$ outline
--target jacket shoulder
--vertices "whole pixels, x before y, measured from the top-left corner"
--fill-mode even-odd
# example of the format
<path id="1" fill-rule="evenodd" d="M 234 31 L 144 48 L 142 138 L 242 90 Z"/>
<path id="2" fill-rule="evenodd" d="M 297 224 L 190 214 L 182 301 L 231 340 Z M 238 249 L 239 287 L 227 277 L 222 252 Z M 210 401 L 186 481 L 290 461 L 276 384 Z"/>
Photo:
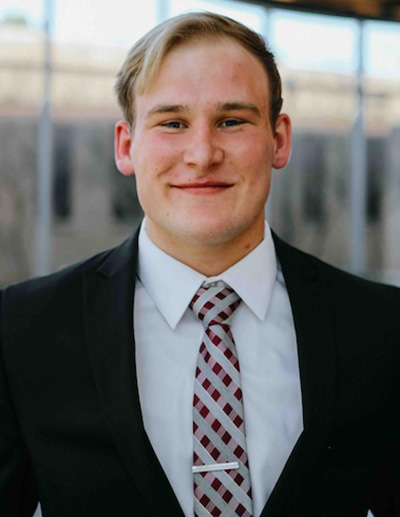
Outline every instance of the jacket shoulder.
<path id="1" fill-rule="evenodd" d="M 291 273 L 301 277 L 305 282 L 311 282 L 318 277 L 322 278 L 328 285 L 333 294 L 341 295 L 352 293 L 356 296 L 370 296 L 392 299 L 398 303 L 400 302 L 400 288 L 395 286 L 378 282 L 358 276 L 327 263 L 320 259 L 289 244 L 274 235 L 274 241 L 276 246 L 278 258 L 281 263 L 283 262 L 283 267 Z"/>
<path id="2" fill-rule="evenodd" d="M 307 293 L 307 297 L 322 300 L 325 310 L 329 312 L 336 323 L 336 327 L 348 331 L 352 330 L 365 336 L 379 333 L 382 339 L 390 338 L 390 342 L 397 343 L 400 335 L 400 320 L 398 316 L 400 304 L 400 288 L 393 286 L 387 285 L 363 278 L 342 270 L 323 261 L 286 243 L 274 235 L 276 250 L 290 298 L 298 303 L 309 303 L 302 293 Z"/>
<path id="3" fill-rule="evenodd" d="M 65 267 L 54 273 L 45 276 L 32 278 L 6 287 L 0 293 L 0 340 L 26 332 L 32 327 L 32 322 L 38 325 L 46 325 L 57 319 L 66 318 L 68 314 L 79 313 L 82 303 L 83 278 L 86 272 L 96 271 L 118 248 L 117 247 L 99 253 L 89 258 Z"/>
<path id="4" fill-rule="evenodd" d="M 113 251 L 113 248 L 99 253 L 91 257 L 61 268 L 61 269 L 48 275 L 32 278 L 7 286 L 3 290 L 3 303 L 7 300 L 11 299 L 14 301 L 26 299 L 33 297 L 36 298 L 46 293 L 53 292 L 67 285 L 75 282 L 80 279 L 82 273 L 99 267 Z"/>

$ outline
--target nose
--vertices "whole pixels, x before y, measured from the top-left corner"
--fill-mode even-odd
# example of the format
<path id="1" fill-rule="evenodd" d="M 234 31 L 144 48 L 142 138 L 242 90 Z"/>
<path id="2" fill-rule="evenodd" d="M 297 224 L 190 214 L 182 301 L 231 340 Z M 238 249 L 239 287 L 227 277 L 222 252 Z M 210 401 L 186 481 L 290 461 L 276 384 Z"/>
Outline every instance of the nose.
<path id="1" fill-rule="evenodd" d="M 218 136 L 213 132 L 211 128 L 203 126 L 192 130 L 186 147 L 184 153 L 184 161 L 186 165 L 196 168 L 201 171 L 207 171 L 214 166 L 219 164 L 223 161 L 224 153 L 218 142 Z"/>

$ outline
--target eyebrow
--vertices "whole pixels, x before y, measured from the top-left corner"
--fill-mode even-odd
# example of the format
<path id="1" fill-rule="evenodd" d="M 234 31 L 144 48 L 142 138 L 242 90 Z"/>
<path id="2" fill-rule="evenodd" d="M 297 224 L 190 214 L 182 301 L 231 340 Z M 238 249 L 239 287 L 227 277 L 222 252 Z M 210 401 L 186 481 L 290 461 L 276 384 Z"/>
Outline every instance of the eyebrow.
<path id="1" fill-rule="evenodd" d="M 162 105 L 164 104 L 160 104 L 155 106 L 147 112 L 146 118 L 148 118 L 155 114 L 172 113 L 180 113 L 184 112 L 186 113 L 190 112 L 190 111 L 189 107 L 185 105 L 181 105 L 177 104 L 177 105 L 170 104 Z"/>
<path id="2" fill-rule="evenodd" d="M 260 109 L 255 105 L 251 103 L 236 101 L 231 102 L 221 103 L 217 103 L 217 111 L 221 112 L 238 111 L 251 111 L 256 115 L 260 117 L 261 115 Z M 190 113 L 190 109 L 188 105 L 174 104 L 160 104 L 155 106 L 147 112 L 146 118 L 150 117 L 157 114 L 170 113 Z"/>
<path id="3" fill-rule="evenodd" d="M 251 103 L 243 102 L 225 102 L 227 103 L 218 104 L 217 109 L 222 112 L 229 111 L 251 111 L 258 116 L 262 116 L 259 108 L 255 105 Z"/>

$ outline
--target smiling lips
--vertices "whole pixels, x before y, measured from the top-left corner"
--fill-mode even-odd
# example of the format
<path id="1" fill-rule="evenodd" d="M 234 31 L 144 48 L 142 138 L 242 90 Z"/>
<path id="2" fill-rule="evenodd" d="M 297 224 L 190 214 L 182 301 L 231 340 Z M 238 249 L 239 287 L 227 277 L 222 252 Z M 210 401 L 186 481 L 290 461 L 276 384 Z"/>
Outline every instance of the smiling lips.
<path id="1" fill-rule="evenodd" d="M 233 184 L 220 182 L 207 182 L 203 183 L 191 183 L 175 185 L 171 186 L 187 193 L 198 195 L 206 195 L 217 194 L 222 192 L 233 186 Z"/>

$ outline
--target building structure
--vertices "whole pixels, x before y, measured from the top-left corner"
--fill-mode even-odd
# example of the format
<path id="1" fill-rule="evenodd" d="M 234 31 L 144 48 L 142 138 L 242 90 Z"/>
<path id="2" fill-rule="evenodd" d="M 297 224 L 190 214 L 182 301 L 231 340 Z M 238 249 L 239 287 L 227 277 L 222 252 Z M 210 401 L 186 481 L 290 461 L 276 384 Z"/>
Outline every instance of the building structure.
<path id="1" fill-rule="evenodd" d="M 53 222 L 52 226 L 53 270 L 118 243 L 130 233 L 140 219 L 141 213 L 136 196 L 134 179 L 121 176 L 113 163 L 113 127 L 120 114 L 113 91 L 115 75 L 127 50 L 55 43 L 53 49 L 52 93 L 54 142 L 53 163 Z M 297 246 L 345 269 L 349 267 L 350 211 L 349 185 L 351 130 L 357 108 L 356 79 L 351 75 L 289 69 L 280 65 L 284 88 L 284 110 L 291 114 L 294 122 L 293 156 L 286 170 L 274 173 L 271 198 L 267 206 L 268 218 L 278 233 Z M 33 275 L 33 256 L 37 185 L 37 148 L 38 114 L 42 98 L 43 74 L 43 36 L 39 30 L 22 25 L 2 24 L 0 28 L 0 221 L 0 286 Z M 368 170 L 366 276 L 400 284 L 400 247 L 398 243 L 400 212 L 400 81 L 365 78 L 365 116 L 368 139 Z"/>

